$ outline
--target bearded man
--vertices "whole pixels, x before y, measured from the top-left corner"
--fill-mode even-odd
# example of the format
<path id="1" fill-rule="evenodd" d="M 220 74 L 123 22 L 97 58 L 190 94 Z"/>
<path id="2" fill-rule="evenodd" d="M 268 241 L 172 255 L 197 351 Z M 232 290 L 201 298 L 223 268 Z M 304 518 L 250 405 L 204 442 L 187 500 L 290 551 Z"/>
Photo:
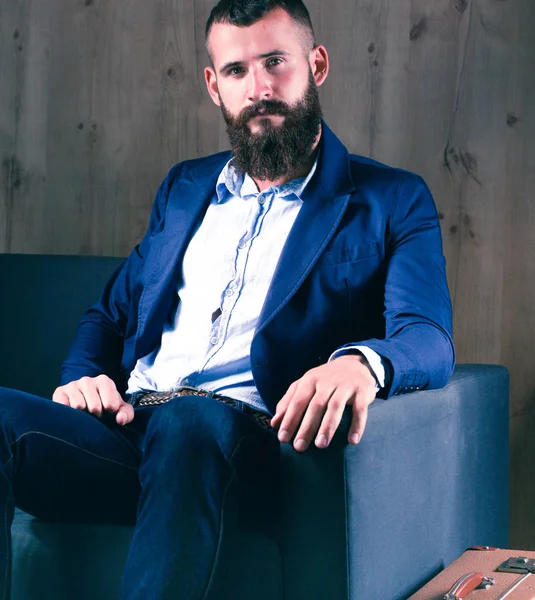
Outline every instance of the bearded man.
<path id="1" fill-rule="evenodd" d="M 346 408 L 353 413 L 347 443 L 356 445 L 363 436 L 368 408 L 378 394 L 382 399 L 412 390 L 444 386 L 453 370 L 454 352 L 451 336 L 451 312 L 437 213 L 429 191 L 420 177 L 350 154 L 322 120 L 317 90 L 330 72 L 326 47 L 316 44 L 309 14 L 300 0 L 223 0 L 212 10 L 205 36 L 212 65 L 204 70 L 208 90 L 227 123 L 232 151 L 175 165 L 158 191 L 145 237 L 111 279 L 97 304 L 83 315 L 52 402 L 12 390 L 0 390 L 0 514 L 6 514 L 8 532 L 15 506 L 46 519 L 121 522 L 137 522 L 123 578 L 121 598 L 201 600 L 208 594 L 222 538 L 247 514 L 270 528 L 275 524 L 279 444 L 291 442 L 298 452 L 329 446 Z M 10 557 L 9 538 L 1 537 L 0 546 L 0 595 L 7 599 Z"/>

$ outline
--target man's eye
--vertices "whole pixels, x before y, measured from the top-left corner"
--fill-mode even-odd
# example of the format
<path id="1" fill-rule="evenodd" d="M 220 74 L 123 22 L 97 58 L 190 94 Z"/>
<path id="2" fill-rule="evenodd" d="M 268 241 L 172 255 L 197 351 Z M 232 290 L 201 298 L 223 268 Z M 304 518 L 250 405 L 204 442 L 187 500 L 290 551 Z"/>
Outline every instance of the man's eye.
<path id="1" fill-rule="evenodd" d="M 234 76 L 242 74 L 244 71 L 242 67 L 234 67 L 228 71 L 229 75 Z"/>
<path id="2" fill-rule="evenodd" d="M 267 67 L 272 67 L 277 66 L 283 62 L 280 58 L 271 58 L 267 63 Z"/>

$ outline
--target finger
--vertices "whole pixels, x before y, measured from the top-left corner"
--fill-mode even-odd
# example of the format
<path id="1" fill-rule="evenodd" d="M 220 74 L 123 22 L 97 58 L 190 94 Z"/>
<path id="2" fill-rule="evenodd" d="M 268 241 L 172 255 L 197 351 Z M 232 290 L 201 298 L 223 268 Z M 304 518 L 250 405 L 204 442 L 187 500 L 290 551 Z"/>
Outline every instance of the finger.
<path id="1" fill-rule="evenodd" d="M 67 393 L 61 388 L 57 388 L 54 393 L 52 397 L 52 400 L 57 403 L 62 404 L 66 406 L 70 406 L 69 397 Z"/>
<path id="2" fill-rule="evenodd" d="M 122 404 L 118 410 L 116 414 L 116 421 L 118 425 L 123 426 L 129 423 L 133 420 L 135 415 L 134 408 L 129 404 L 123 401 Z"/>
<path id="3" fill-rule="evenodd" d="M 316 435 L 324 417 L 332 391 L 327 393 L 317 391 L 308 406 L 305 413 L 298 431 L 295 437 L 294 448 L 298 451 L 305 452 Z"/>
<path id="4" fill-rule="evenodd" d="M 301 383 L 296 390 L 287 408 L 279 428 L 278 438 L 280 442 L 284 443 L 290 441 L 299 425 L 308 406 L 315 394 L 315 385 Z"/>
<path id="5" fill-rule="evenodd" d="M 115 414 L 116 423 L 122 426 L 132 421 L 134 417 L 134 410 L 132 406 L 124 401 L 118 391 L 114 382 L 109 377 L 102 375 L 97 378 L 98 388 L 104 410 L 111 413 Z"/>
<path id="6" fill-rule="evenodd" d="M 277 405 L 276 410 L 275 416 L 271 419 L 271 426 L 274 428 L 278 427 L 284 416 L 286 412 L 287 407 L 293 396 L 297 388 L 299 380 L 292 383 L 286 392 Z"/>
<path id="7" fill-rule="evenodd" d="M 84 396 L 78 388 L 73 386 L 66 390 L 69 400 L 69 405 L 73 408 L 79 410 L 87 410 L 87 405 Z"/>
<path id="8" fill-rule="evenodd" d="M 375 397 L 375 393 L 368 394 L 367 397 L 362 393 L 358 393 L 353 404 L 353 413 L 351 426 L 348 436 L 348 440 L 350 444 L 358 444 L 362 438 L 366 426 L 368 415 L 368 407 Z"/>
<path id="9" fill-rule="evenodd" d="M 102 375 L 95 380 L 102 407 L 105 411 L 115 413 L 119 410 L 123 402 L 123 400 L 116 387 L 115 383 L 109 377 Z"/>
<path id="10" fill-rule="evenodd" d="M 325 448 L 329 446 L 339 426 L 343 416 L 345 408 L 355 396 L 354 391 L 346 391 L 338 389 L 332 396 L 329 402 L 315 440 L 315 445 L 319 448 Z"/>
<path id="11" fill-rule="evenodd" d="M 84 398 L 89 413 L 97 417 L 101 417 L 103 408 L 101 398 L 97 386 L 96 379 L 94 378 L 85 377 L 78 381 L 78 387 Z"/>

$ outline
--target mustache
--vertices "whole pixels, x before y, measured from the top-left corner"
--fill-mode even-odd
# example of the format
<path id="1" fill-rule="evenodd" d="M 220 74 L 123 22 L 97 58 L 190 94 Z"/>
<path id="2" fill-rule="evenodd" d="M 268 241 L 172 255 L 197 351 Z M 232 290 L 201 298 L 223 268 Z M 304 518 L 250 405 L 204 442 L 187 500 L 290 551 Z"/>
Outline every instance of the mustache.
<path id="1" fill-rule="evenodd" d="M 288 104 L 282 101 L 274 100 L 263 100 L 242 110 L 239 116 L 240 123 L 245 124 L 250 120 L 256 117 L 261 116 L 273 115 L 286 116 L 291 115 L 291 110 Z"/>

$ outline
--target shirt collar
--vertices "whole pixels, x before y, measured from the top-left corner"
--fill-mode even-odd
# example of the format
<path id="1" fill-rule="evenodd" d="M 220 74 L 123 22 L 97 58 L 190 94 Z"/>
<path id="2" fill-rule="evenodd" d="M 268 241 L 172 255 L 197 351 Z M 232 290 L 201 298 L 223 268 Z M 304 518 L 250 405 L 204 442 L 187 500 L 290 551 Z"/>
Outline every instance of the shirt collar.
<path id="1" fill-rule="evenodd" d="M 220 203 L 226 200 L 229 194 L 245 199 L 251 196 L 256 197 L 259 193 L 257 186 L 251 177 L 247 174 L 243 175 L 235 169 L 231 158 L 224 167 L 218 178 L 216 186 L 217 202 Z M 282 185 L 269 187 L 265 192 L 271 191 L 276 195 L 280 197 L 284 197 L 292 195 L 300 199 L 306 187 L 316 171 L 318 163 L 318 155 L 314 163 L 306 177 L 297 178 Z"/>

